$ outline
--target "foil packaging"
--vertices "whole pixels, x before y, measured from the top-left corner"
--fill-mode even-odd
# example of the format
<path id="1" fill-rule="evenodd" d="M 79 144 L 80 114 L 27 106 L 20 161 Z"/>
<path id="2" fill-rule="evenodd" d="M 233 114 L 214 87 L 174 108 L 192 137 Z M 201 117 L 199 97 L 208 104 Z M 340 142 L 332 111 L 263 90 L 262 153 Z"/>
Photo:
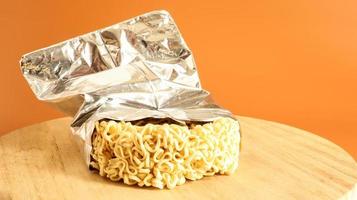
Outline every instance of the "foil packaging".
<path id="1" fill-rule="evenodd" d="M 89 165 L 91 148 L 91 138 L 96 121 L 103 119 L 130 121 L 142 119 L 150 117 L 155 118 L 170 118 L 178 122 L 191 121 L 208 122 L 220 117 L 233 117 L 229 111 L 221 108 L 213 102 L 208 91 L 202 89 L 193 56 L 168 12 L 164 11 L 154 11 L 111 26 L 73 38 L 63 42 L 24 55 L 20 62 L 22 73 L 38 99 L 51 103 L 65 113 L 73 117 L 71 128 L 74 134 L 80 137 L 84 143 L 84 151 L 87 164 Z"/>

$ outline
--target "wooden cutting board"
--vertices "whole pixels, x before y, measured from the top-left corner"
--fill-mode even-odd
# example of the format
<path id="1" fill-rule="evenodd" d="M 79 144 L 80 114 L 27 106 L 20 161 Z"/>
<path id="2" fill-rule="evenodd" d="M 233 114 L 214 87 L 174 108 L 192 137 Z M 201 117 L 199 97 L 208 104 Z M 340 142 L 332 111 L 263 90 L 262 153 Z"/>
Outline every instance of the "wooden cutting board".
<path id="1" fill-rule="evenodd" d="M 109 181 L 96 174 L 89 172 L 83 160 L 82 154 L 69 129 L 70 118 L 56 119 L 13 131 L 0 138 L 0 200 L 16 199 L 120 199 L 205 199 L 312 199 L 357 199 L 357 163 L 341 148 L 325 139 L 304 131 L 289 126 L 267 121 L 244 117 L 239 117 L 243 136 L 243 142 L 239 168 L 236 173 L 230 176 L 218 176 L 210 177 L 197 181 L 191 181 L 172 190 L 135 187 Z"/>

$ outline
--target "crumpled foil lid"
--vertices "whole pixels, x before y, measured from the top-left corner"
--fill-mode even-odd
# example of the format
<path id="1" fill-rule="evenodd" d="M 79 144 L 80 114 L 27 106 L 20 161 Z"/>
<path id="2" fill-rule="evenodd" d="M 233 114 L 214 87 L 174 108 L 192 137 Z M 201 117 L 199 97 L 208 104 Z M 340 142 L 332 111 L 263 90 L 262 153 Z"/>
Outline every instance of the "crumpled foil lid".
<path id="1" fill-rule="evenodd" d="M 91 136 L 95 126 L 95 122 L 102 119 L 108 119 L 129 121 L 142 119 L 150 117 L 157 118 L 170 118 L 178 122 L 189 121 L 212 121 L 219 117 L 232 117 L 231 113 L 215 104 L 210 97 L 210 93 L 202 89 L 193 56 L 182 37 L 176 25 L 167 11 L 154 11 L 111 26 L 29 53 L 23 56 L 20 63 L 22 72 L 37 98 L 44 101 L 52 103 L 65 113 L 74 116 L 71 126 L 74 134 L 79 136 L 85 143 L 85 152 L 88 165 L 91 148 Z"/>

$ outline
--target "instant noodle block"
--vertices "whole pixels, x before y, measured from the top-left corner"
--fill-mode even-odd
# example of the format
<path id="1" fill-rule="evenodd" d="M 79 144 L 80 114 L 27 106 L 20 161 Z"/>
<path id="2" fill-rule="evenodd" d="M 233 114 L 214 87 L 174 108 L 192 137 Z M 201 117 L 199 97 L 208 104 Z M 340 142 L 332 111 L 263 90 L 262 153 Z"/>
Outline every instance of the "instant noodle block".
<path id="1" fill-rule="evenodd" d="M 188 180 L 197 180 L 207 176 L 212 176 L 217 173 L 222 174 L 231 174 L 237 169 L 238 163 L 240 140 L 239 127 L 238 122 L 230 118 L 220 118 L 212 122 L 201 125 L 193 125 L 189 127 L 185 125 L 169 124 L 154 124 L 148 123 L 144 125 L 136 125 L 129 122 L 118 122 L 105 120 L 96 123 L 96 129 L 93 135 L 93 149 L 91 155 L 92 159 L 90 166 L 99 171 L 99 174 L 108 178 L 114 181 L 122 181 L 127 185 L 151 186 L 156 187 L 161 189 L 165 187 L 171 189 L 178 185 L 182 185 Z"/>

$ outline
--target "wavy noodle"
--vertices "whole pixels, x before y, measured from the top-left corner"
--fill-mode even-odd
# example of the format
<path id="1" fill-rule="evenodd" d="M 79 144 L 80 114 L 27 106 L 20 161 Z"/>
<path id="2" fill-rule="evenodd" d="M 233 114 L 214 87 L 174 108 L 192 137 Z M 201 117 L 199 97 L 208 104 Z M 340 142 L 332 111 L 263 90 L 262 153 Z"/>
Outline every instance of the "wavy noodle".
<path id="1" fill-rule="evenodd" d="M 165 186 L 170 189 L 178 185 L 184 184 L 186 180 L 195 180 L 200 179 L 205 176 L 212 176 L 217 173 L 222 174 L 230 174 L 234 172 L 238 165 L 238 161 L 240 141 L 239 126 L 237 121 L 229 118 L 219 118 L 211 123 L 207 123 L 202 125 L 191 125 L 190 127 L 174 124 L 166 124 L 160 125 L 156 124 L 134 125 L 129 122 L 102 121 L 96 123 L 96 129 L 93 135 L 93 147 L 91 155 L 91 167 L 98 170 L 100 175 L 115 181 L 123 180 L 125 184 L 132 185 L 136 184 L 140 186 L 151 186 L 163 189 Z"/>

